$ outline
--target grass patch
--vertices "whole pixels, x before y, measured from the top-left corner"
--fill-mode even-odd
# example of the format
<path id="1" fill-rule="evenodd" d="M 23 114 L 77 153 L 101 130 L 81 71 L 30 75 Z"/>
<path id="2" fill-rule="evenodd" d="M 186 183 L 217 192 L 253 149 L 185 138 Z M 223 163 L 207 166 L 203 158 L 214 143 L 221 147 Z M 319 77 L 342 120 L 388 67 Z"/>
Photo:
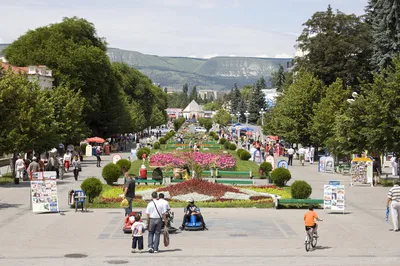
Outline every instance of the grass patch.
<path id="1" fill-rule="evenodd" d="M 103 189 L 100 195 L 101 197 L 105 198 L 109 198 L 109 199 L 113 198 L 117 198 L 120 196 L 119 195 L 123 194 L 123 186 L 112 186 L 103 184 Z M 163 187 L 165 187 L 161 185 L 136 185 L 135 190 L 136 192 L 151 189 L 157 189 Z"/>
<path id="2" fill-rule="evenodd" d="M 14 177 L 13 179 L 12 173 L 7 173 L 3 174 L 0 178 L 0 185 L 5 184 L 9 184 L 14 182 Z"/>
<path id="3" fill-rule="evenodd" d="M 392 187 L 394 184 L 395 180 L 390 180 L 380 179 L 380 180 L 379 184 L 384 187 Z"/>
<path id="4" fill-rule="evenodd" d="M 258 187 L 250 186 L 248 187 L 238 187 L 239 189 L 242 188 L 252 190 L 258 192 L 272 194 L 276 195 L 281 196 L 282 199 L 292 199 L 290 187 L 282 187 L 284 188 L 265 186 L 267 187 Z"/>

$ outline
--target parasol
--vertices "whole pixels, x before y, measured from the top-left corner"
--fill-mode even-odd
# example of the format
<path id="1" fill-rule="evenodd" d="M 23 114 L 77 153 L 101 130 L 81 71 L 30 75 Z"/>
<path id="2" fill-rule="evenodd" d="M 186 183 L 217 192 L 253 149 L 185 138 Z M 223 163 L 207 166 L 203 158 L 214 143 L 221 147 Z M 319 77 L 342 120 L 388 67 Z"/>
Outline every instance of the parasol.
<path id="1" fill-rule="evenodd" d="M 89 143 L 95 142 L 96 143 L 103 143 L 106 141 L 102 138 L 98 137 L 91 137 L 93 138 L 88 138 L 85 140 Z"/>

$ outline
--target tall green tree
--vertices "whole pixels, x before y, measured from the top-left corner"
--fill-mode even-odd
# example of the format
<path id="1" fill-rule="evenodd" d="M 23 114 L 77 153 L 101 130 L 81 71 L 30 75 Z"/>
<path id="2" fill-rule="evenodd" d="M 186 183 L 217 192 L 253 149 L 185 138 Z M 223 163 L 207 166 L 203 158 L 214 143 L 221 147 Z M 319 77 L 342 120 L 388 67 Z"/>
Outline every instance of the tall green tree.
<path id="1" fill-rule="evenodd" d="M 300 143 L 304 145 L 308 145 L 312 143 L 312 132 L 311 128 L 315 105 L 319 102 L 324 94 L 324 87 L 322 82 L 310 73 L 306 72 L 299 72 L 294 83 L 286 89 L 284 91 L 278 98 L 275 107 L 269 112 L 267 112 L 263 130 L 264 134 L 269 134 L 278 135 L 290 143 Z"/>
<path id="2" fill-rule="evenodd" d="M 253 87 L 253 85 L 246 85 L 242 87 L 240 92 L 242 97 L 241 97 L 245 102 L 246 104 L 250 101 L 252 93 Z"/>
<path id="3" fill-rule="evenodd" d="M 194 101 L 198 102 L 198 94 L 196 86 L 193 86 L 190 96 L 190 100 L 188 101 L 196 100 Z"/>
<path id="4" fill-rule="evenodd" d="M 373 29 L 373 51 L 372 62 L 377 69 L 381 69 L 386 67 L 391 64 L 393 57 L 400 55 L 400 3 L 396 0 L 370 0 L 367 10 L 367 17 L 372 25 Z"/>
<path id="5" fill-rule="evenodd" d="M 278 92 L 282 92 L 284 84 L 285 84 L 286 77 L 284 69 L 282 65 L 280 65 L 278 71 L 274 72 L 271 73 L 271 75 L 270 82 L 272 83 L 272 87 L 277 89 Z"/>
<path id="6" fill-rule="evenodd" d="M 327 85 L 333 84 L 338 77 L 344 81 L 344 85 L 358 85 L 360 80 L 371 80 L 371 70 L 370 60 L 372 53 L 372 38 L 370 25 L 364 22 L 362 17 L 358 17 L 354 14 L 348 15 L 338 11 L 335 14 L 329 6 L 326 12 L 316 12 L 303 26 L 305 27 L 302 33 L 298 39 L 298 47 L 305 52 L 305 56 L 296 58 L 296 70 L 303 69 L 312 73 Z"/>
<path id="7" fill-rule="evenodd" d="M 187 83 L 186 82 L 183 86 L 182 91 L 181 98 L 182 96 L 181 100 L 182 104 L 182 108 L 185 108 L 189 103 L 189 98 L 188 94 L 189 88 Z"/>
<path id="8" fill-rule="evenodd" d="M 230 114 L 226 111 L 223 109 L 219 109 L 213 117 L 213 121 L 218 124 L 222 126 L 226 126 L 227 125 L 231 122 L 232 118 Z"/>
<path id="9" fill-rule="evenodd" d="M 265 96 L 262 90 L 266 89 L 266 83 L 264 77 L 261 77 L 257 82 L 253 88 L 251 99 L 249 105 L 248 111 L 250 114 L 248 119 L 249 123 L 257 123 L 258 119 L 260 118 L 260 114 L 259 113 L 261 109 L 265 109 L 266 106 L 265 101 Z"/>
<path id="10" fill-rule="evenodd" d="M 237 86 L 236 82 L 234 85 L 234 86 L 231 91 L 230 96 L 231 113 L 237 114 L 236 113 L 241 110 L 239 110 L 239 104 L 241 100 L 241 93 Z"/>

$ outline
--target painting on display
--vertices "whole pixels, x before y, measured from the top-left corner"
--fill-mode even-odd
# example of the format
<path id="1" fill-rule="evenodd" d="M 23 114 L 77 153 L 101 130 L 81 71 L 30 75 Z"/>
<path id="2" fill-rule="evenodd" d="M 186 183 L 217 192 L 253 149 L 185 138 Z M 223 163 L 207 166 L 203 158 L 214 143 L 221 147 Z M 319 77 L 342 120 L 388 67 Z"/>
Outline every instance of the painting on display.
<path id="1" fill-rule="evenodd" d="M 59 212 L 58 197 L 57 189 L 56 172 L 38 172 L 32 174 L 31 187 L 31 192 L 32 212 Z"/>
<path id="2" fill-rule="evenodd" d="M 253 161 L 257 164 L 261 164 L 263 160 L 262 156 L 261 151 L 256 149 L 253 154 Z"/>
<path id="3" fill-rule="evenodd" d="M 335 181 L 335 183 L 331 183 L 331 181 L 329 185 L 325 185 L 324 188 L 324 209 L 328 210 L 339 211 L 343 211 L 344 213 L 345 205 L 345 187 L 344 185 L 340 185 L 340 181 Z"/>
<path id="4" fill-rule="evenodd" d="M 283 168 L 288 169 L 288 162 L 285 160 L 281 160 L 277 163 L 277 167 L 279 168 Z"/>
<path id="5" fill-rule="evenodd" d="M 275 160 L 273 156 L 269 155 L 270 156 L 267 156 L 265 161 L 271 163 L 272 167 L 272 169 L 275 169 Z"/>

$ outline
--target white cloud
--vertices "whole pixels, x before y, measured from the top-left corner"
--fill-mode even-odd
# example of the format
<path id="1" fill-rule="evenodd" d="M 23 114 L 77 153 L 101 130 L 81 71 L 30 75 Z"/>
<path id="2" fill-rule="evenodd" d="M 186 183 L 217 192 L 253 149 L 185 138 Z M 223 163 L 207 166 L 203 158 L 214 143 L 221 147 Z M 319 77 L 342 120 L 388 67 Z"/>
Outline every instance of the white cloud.
<path id="1" fill-rule="evenodd" d="M 192 58 L 199 58 L 195 55 L 190 55 L 187 57 Z"/>
<path id="2" fill-rule="evenodd" d="M 269 58 L 270 56 L 266 54 L 260 54 L 262 55 L 257 55 L 253 57 L 260 58 Z"/>
<path id="3" fill-rule="evenodd" d="M 204 59 L 208 59 L 219 56 L 218 54 L 210 54 L 208 55 L 204 55 L 203 57 Z"/>

